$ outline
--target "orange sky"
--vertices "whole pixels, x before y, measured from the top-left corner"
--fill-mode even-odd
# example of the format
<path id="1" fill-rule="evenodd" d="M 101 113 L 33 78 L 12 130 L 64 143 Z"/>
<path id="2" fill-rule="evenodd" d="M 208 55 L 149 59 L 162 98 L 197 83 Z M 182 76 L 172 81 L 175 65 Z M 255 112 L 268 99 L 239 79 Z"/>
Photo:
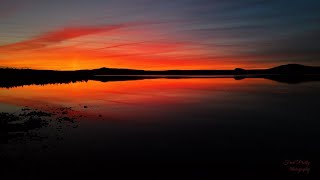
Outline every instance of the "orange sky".
<path id="1" fill-rule="evenodd" d="M 264 64 L 249 60 L 257 57 L 245 57 L 230 55 L 221 48 L 211 49 L 193 41 L 188 41 L 170 36 L 164 36 L 157 29 L 148 27 L 144 24 L 140 23 L 128 23 L 126 24 L 72 27 L 66 27 L 17 42 L 0 46 L 0 58 L 2 67 L 28 68 L 35 69 L 71 70 L 84 69 L 91 69 L 104 67 L 141 69 L 152 70 L 177 69 L 233 69 L 237 67 L 253 68 L 262 66 L 269 67 L 273 65 L 269 63 Z"/>
<path id="2" fill-rule="evenodd" d="M 252 0 L 243 2 L 238 0 L 219 1 L 183 0 L 163 0 L 159 1 L 139 0 L 105 1 L 97 0 L 84 1 L 78 2 L 57 0 L 53 1 L 23 0 L 1 1 L 0 12 L 0 67 L 65 70 L 90 69 L 105 67 L 114 68 L 127 68 L 151 70 L 178 69 L 233 69 L 238 67 L 247 69 L 258 68 L 267 68 L 290 63 L 319 66 L 320 53 L 318 44 L 319 38 L 319 10 L 314 7 L 319 7 L 319 1 L 268 1 Z"/>

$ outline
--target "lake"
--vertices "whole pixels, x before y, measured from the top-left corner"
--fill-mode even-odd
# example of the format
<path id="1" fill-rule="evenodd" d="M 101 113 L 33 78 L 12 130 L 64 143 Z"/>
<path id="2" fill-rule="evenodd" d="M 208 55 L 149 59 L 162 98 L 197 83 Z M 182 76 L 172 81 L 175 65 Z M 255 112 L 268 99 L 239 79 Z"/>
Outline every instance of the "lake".
<path id="1" fill-rule="evenodd" d="M 57 177 L 105 177 L 147 177 L 151 179 L 162 178 L 178 178 L 211 179 L 219 177 L 254 177 L 317 176 L 319 172 L 320 132 L 319 110 L 320 104 L 320 82 L 310 82 L 295 84 L 287 84 L 260 78 L 250 78 L 239 80 L 232 78 L 181 78 L 173 79 L 159 78 L 153 79 L 108 82 L 92 81 L 63 84 L 34 85 L 9 88 L 0 88 L 0 109 L 2 117 L 14 119 L 8 125 L 3 123 L 1 131 L 1 173 L 11 177 L 30 177 L 34 178 Z"/>

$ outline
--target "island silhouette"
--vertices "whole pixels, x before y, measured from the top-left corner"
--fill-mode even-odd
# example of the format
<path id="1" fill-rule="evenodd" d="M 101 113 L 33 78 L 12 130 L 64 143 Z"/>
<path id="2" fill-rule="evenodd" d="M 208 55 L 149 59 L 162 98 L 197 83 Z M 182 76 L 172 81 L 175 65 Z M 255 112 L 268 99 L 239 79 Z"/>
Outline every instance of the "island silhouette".
<path id="1" fill-rule="evenodd" d="M 104 68 L 89 70 L 61 71 L 51 70 L 15 69 L 17 68 L 0 68 L 0 87 L 5 88 L 9 88 L 27 85 L 40 85 L 62 83 L 67 83 L 94 80 L 103 82 L 114 81 L 139 80 L 142 79 L 169 78 L 193 78 L 197 77 L 206 78 L 213 78 L 232 77 L 238 80 L 249 78 L 261 78 L 268 79 L 279 82 L 292 84 L 313 81 L 320 81 L 320 67 L 316 66 L 308 66 L 297 64 L 288 64 L 266 69 L 252 69 L 248 70 L 240 68 L 236 68 L 233 70 L 168 70 L 160 71 L 142 70 L 130 69 Z"/>

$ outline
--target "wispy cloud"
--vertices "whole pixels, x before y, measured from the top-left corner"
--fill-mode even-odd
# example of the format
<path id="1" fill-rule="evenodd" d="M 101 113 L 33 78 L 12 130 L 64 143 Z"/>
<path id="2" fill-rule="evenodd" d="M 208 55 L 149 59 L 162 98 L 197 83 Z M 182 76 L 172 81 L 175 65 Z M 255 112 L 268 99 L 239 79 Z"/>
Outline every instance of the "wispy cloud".
<path id="1" fill-rule="evenodd" d="M 29 50 L 41 48 L 45 47 L 65 41 L 84 36 L 110 32 L 123 28 L 128 27 L 131 25 L 129 24 L 117 24 L 115 25 L 90 26 L 68 27 L 57 30 L 51 32 L 45 33 L 39 36 L 32 38 L 31 39 L 19 42 L 0 46 L 0 51 L 21 50 Z"/>

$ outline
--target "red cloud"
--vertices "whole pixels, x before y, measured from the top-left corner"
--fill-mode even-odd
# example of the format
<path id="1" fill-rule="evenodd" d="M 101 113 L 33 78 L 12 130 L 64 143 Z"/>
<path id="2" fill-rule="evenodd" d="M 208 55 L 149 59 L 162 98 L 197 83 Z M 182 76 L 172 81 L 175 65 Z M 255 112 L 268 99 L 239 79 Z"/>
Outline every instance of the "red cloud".
<path id="1" fill-rule="evenodd" d="M 67 40 L 80 37 L 83 36 L 95 34 L 99 33 L 103 33 L 115 30 L 129 26 L 131 25 L 129 24 L 117 24 L 119 25 L 115 25 L 93 26 L 89 26 L 71 27 L 63 28 L 63 29 L 47 33 L 33 38 L 29 40 L 23 41 L 16 43 L 0 46 L 0 51 L 7 50 L 27 50 L 40 48 L 45 47 L 49 45 L 61 42 Z"/>

